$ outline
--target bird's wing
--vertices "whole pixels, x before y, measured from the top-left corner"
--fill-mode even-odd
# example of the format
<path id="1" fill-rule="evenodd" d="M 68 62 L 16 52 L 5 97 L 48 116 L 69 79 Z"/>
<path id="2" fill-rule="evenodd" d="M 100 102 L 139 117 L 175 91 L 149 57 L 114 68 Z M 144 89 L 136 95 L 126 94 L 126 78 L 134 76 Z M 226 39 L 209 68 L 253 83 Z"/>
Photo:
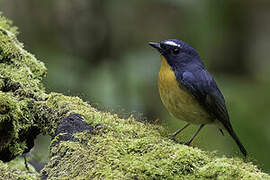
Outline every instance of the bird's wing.
<path id="1" fill-rule="evenodd" d="M 210 114 L 214 116 L 217 120 L 221 122 L 225 128 L 229 133 L 235 141 L 240 149 L 244 156 L 247 156 L 247 152 L 234 131 L 231 125 L 226 107 L 224 98 L 222 94 L 218 88 L 216 83 L 210 74 L 204 69 L 198 69 L 200 70 L 190 72 L 188 71 L 184 72 L 180 75 L 176 76 L 178 81 L 180 84 L 180 86 L 184 86 L 197 100 L 202 107 Z"/>
<path id="2" fill-rule="evenodd" d="M 177 77 L 178 83 L 179 81 L 180 86 L 184 86 L 197 100 L 202 107 L 211 115 L 218 120 L 224 125 L 226 129 L 231 126 L 229 119 L 228 113 L 226 107 L 224 98 L 222 94 L 218 88 L 216 83 L 214 79 L 212 77 L 209 72 L 204 69 L 200 69 L 193 72 L 186 71 L 181 74 L 181 75 Z"/>

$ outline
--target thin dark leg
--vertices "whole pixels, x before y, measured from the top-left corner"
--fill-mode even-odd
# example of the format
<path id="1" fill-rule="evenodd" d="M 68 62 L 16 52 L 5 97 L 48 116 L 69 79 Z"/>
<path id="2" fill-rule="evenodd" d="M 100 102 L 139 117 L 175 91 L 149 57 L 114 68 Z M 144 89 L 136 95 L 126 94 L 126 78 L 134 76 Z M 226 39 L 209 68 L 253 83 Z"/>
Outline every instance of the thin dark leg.
<path id="1" fill-rule="evenodd" d="M 199 128 L 191 138 L 186 144 L 186 145 L 190 145 L 190 144 L 199 132 L 204 126 L 206 124 L 202 124 Z"/>
<path id="2" fill-rule="evenodd" d="M 224 137 L 224 133 L 222 129 L 219 129 L 219 130 Z"/>
<path id="3" fill-rule="evenodd" d="M 179 129 L 171 135 L 171 137 L 172 139 L 183 130 L 190 125 L 188 122 L 187 124 Z"/>

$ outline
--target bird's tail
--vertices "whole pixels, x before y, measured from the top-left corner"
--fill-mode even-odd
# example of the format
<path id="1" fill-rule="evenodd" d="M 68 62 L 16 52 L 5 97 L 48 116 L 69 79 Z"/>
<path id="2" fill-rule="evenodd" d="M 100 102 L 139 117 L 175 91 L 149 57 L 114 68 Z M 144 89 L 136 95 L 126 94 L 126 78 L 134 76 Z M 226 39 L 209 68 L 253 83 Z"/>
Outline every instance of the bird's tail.
<path id="1" fill-rule="evenodd" d="M 233 129 L 231 125 L 227 126 L 225 126 L 226 129 L 234 140 L 238 146 L 240 150 L 245 157 L 247 157 L 247 152 L 246 150 L 240 141 Z"/>

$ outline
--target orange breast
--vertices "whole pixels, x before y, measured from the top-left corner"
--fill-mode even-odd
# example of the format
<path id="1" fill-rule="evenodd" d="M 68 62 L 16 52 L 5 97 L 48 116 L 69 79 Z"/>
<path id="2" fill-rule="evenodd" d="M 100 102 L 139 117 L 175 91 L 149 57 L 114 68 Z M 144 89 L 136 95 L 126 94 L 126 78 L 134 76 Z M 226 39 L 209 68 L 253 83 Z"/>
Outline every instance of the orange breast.
<path id="1" fill-rule="evenodd" d="M 161 99 L 164 105 L 170 113 L 171 114 L 177 118 L 194 124 L 205 124 L 210 123 L 213 121 L 210 117 L 208 113 L 201 107 L 197 101 L 194 96 L 192 96 L 189 92 L 185 90 L 180 88 L 175 76 L 174 72 L 172 71 L 170 66 L 167 62 L 165 58 L 161 56 L 162 61 L 158 79 L 158 87 Z"/>

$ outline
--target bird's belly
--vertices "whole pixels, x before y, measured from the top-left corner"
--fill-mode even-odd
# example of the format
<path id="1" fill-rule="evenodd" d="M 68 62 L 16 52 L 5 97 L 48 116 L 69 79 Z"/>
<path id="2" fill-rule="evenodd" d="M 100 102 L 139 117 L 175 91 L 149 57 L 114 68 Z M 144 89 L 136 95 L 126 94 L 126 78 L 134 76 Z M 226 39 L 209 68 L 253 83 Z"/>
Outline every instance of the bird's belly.
<path id="1" fill-rule="evenodd" d="M 175 117 L 193 124 L 205 124 L 213 122 L 212 118 L 210 116 L 201 106 L 197 101 L 194 96 L 192 96 L 189 92 L 185 90 L 180 88 L 173 71 L 169 68 L 169 69 L 163 66 L 169 66 L 165 60 L 163 60 L 161 67 L 159 74 L 158 83 L 159 91 L 161 99 L 163 103 L 169 112 Z"/>

